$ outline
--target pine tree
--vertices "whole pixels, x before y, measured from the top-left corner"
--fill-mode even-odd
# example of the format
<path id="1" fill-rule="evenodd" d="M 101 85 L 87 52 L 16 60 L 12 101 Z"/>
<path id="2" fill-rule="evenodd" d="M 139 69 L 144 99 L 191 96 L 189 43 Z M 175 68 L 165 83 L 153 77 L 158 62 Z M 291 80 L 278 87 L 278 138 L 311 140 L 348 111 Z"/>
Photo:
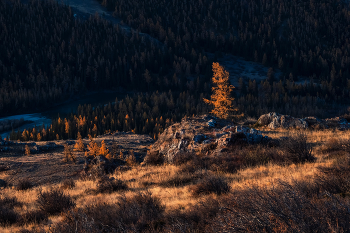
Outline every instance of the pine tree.
<path id="1" fill-rule="evenodd" d="M 97 144 L 93 139 L 90 134 L 89 136 L 90 142 L 88 146 L 89 151 L 89 155 L 94 156 L 94 157 L 98 155 L 99 153 L 99 148 Z"/>
<path id="2" fill-rule="evenodd" d="M 31 153 L 30 149 L 28 145 L 25 145 L 25 155 L 30 155 Z"/>
<path id="3" fill-rule="evenodd" d="M 78 132 L 77 139 L 77 141 L 74 147 L 75 151 L 82 152 L 84 152 L 85 147 L 83 142 L 82 137 L 80 133 L 81 132 Z"/>
<path id="4" fill-rule="evenodd" d="M 229 73 L 218 63 L 213 63 L 212 68 L 214 74 L 212 78 L 213 85 L 212 90 L 213 93 L 210 100 L 204 98 L 204 102 L 213 106 L 214 107 L 211 113 L 216 116 L 220 118 L 226 119 L 230 116 L 232 112 L 238 110 L 233 108 L 233 102 L 234 98 L 230 96 L 233 89 L 235 87 L 229 84 Z"/>
<path id="5" fill-rule="evenodd" d="M 74 162 L 76 161 L 76 157 L 73 154 L 71 150 L 71 149 L 68 144 L 65 144 L 64 147 L 64 161 L 66 162 L 70 161 Z"/>
<path id="6" fill-rule="evenodd" d="M 132 149 L 129 153 L 128 157 L 126 159 L 126 163 L 130 166 L 135 166 L 137 162 L 136 159 L 136 158 Z"/>
<path id="7" fill-rule="evenodd" d="M 104 140 L 101 142 L 101 146 L 100 149 L 99 154 L 104 156 L 106 157 L 110 157 L 109 154 L 109 150 L 108 150 Z"/>

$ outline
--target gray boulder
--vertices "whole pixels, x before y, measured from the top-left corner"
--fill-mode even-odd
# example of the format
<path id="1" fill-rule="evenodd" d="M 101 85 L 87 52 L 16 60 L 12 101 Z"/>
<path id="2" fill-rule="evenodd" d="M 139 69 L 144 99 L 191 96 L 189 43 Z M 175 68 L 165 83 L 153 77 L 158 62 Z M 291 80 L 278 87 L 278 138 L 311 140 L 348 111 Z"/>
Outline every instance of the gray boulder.
<path id="1" fill-rule="evenodd" d="M 306 129 L 310 126 L 309 125 L 306 119 L 296 118 L 292 117 L 288 115 L 283 115 L 273 112 L 261 116 L 258 120 L 258 124 L 265 126 L 267 125 L 268 127 L 272 129 L 281 128 L 293 128 Z"/>
<path id="2" fill-rule="evenodd" d="M 212 119 L 208 121 L 207 124 L 208 127 L 211 128 L 215 127 L 217 123 L 214 119 Z"/>
<path id="3" fill-rule="evenodd" d="M 206 139 L 207 139 L 207 136 L 203 134 L 197 134 L 199 135 L 195 135 L 193 138 L 193 141 L 197 143 L 201 143 L 202 142 Z"/>

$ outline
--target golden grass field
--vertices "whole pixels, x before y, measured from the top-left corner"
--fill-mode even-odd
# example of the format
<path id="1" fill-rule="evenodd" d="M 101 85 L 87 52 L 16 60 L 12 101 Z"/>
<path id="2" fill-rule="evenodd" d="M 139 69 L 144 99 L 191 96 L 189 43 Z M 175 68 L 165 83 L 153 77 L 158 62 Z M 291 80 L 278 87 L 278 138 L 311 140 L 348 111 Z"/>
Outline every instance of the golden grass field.
<path id="1" fill-rule="evenodd" d="M 45 191 L 53 189 L 62 189 L 65 194 L 70 196 L 75 202 L 77 208 L 83 208 L 92 204 L 101 203 L 116 203 L 122 197 L 127 197 L 139 192 L 150 192 L 154 196 L 159 198 L 165 207 L 165 212 L 176 210 L 185 210 L 190 208 L 198 202 L 218 198 L 217 194 L 211 194 L 200 196 L 194 196 L 191 192 L 191 185 L 182 185 L 178 186 L 162 185 L 173 177 L 178 176 L 181 172 L 181 166 L 170 165 L 150 166 L 135 165 L 131 170 L 122 172 L 116 172 L 108 176 L 124 181 L 128 185 L 128 189 L 124 191 L 108 193 L 95 193 L 90 190 L 96 189 L 96 182 L 92 180 L 84 180 L 73 177 L 75 180 L 75 187 L 68 189 L 61 188 L 63 182 L 55 183 L 48 183 L 40 185 L 28 190 L 20 191 L 12 187 L 2 189 L 0 193 L 0 197 L 16 197 L 19 201 L 23 203 L 23 207 L 14 207 L 19 214 L 37 209 L 36 200 L 40 191 Z M 257 186 L 266 189 L 278 186 L 281 182 L 286 182 L 291 184 L 296 181 L 311 181 L 319 172 L 318 167 L 322 166 L 327 167 L 332 165 L 335 159 L 328 158 L 326 153 L 322 152 L 324 148 L 339 141 L 346 141 L 350 140 L 350 134 L 346 131 L 322 130 L 324 131 L 302 131 L 306 134 L 308 143 L 311 143 L 313 147 L 313 155 L 318 159 L 314 162 L 309 162 L 297 164 L 280 165 L 273 163 L 251 167 L 242 168 L 234 173 L 219 172 L 202 170 L 196 172 L 204 176 L 210 174 L 219 176 L 225 178 L 232 190 L 246 190 Z M 63 217 L 61 215 L 49 216 L 49 220 L 39 224 L 33 223 L 23 226 L 13 225 L 5 227 L 0 227 L 0 232 L 9 233 L 16 232 L 25 229 L 31 230 L 39 227 L 50 232 L 50 228 L 61 221 Z M 262 129 L 263 134 L 276 139 L 297 134 L 299 130 L 276 130 Z M 0 172 L 0 178 L 6 178 L 12 173 Z M 60 160 L 64 157 L 62 154 L 56 152 L 55 157 Z M 18 159 L 31 161 L 36 158 L 28 158 L 22 157 Z M 67 165 L 62 165 L 62 169 Z M 191 174 L 182 174 L 185 176 Z"/>

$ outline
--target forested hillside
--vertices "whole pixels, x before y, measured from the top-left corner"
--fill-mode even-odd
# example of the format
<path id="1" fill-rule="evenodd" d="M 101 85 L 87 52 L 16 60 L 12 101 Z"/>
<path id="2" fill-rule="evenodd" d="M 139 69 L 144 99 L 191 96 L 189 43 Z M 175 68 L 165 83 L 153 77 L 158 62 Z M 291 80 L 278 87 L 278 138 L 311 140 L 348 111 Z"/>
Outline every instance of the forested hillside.
<path id="1" fill-rule="evenodd" d="M 346 85 L 349 77 L 349 33 L 350 13 L 348 5 L 340 0 L 296 0 L 292 1 L 280 0 L 247 0 L 243 1 L 217 0 L 188 1 L 172 0 L 154 0 L 150 1 L 134 0 L 104 0 L 102 4 L 115 11 L 115 15 L 122 18 L 126 23 L 157 38 L 183 56 L 190 54 L 192 49 L 204 49 L 209 52 L 223 51 L 232 53 L 271 66 L 276 66 L 293 75 L 295 81 L 298 75 L 311 76 L 320 81 L 325 81 L 330 85 Z"/>
<path id="2" fill-rule="evenodd" d="M 170 52 L 161 50 L 154 45 L 152 41 L 145 41 L 136 34 L 129 35 L 106 21 L 96 16 L 84 21 L 75 19 L 70 8 L 61 6 L 53 1 L 32 1 L 27 5 L 22 4 L 18 1 L 0 1 L 0 8 L 1 15 L 0 20 L 0 72 L 0 115 L 9 114 L 42 106 L 46 106 L 66 99 L 73 95 L 87 91 L 122 87 L 128 89 L 136 87 L 138 91 L 147 91 L 157 89 L 171 89 L 176 90 L 180 87 L 185 87 L 186 82 L 172 74 L 168 76 L 174 64 L 178 67 L 178 73 L 185 71 L 190 62 L 182 58 L 175 56 Z M 199 64 L 204 73 L 207 65 L 210 71 L 210 64 L 205 56 L 199 53 L 192 61 Z"/>
<path id="3" fill-rule="evenodd" d="M 305 1 L 266 0 L 234 1 L 193 1 L 161 0 L 143 1 L 105 0 L 100 2 L 135 30 L 127 31 L 95 15 L 86 20 L 75 17 L 71 8 L 49 1 L 30 0 L 27 5 L 15 0 L 0 1 L 0 55 L 0 116 L 42 110 L 50 106 L 91 91 L 108 89 L 134 91 L 135 95 L 123 100 L 129 111 L 114 110 L 114 116 L 124 117 L 133 113 L 132 119 L 137 120 L 142 113 L 144 119 L 125 128 L 122 123 L 114 127 L 104 125 L 100 116 L 97 126 L 100 133 L 110 130 L 131 130 L 156 135 L 162 130 L 143 130 L 147 119 L 170 119 L 177 120 L 185 115 L 199 114 L 209 109 L 203 106 L 202 99 L 210 95 L 211 64 L 228 53 L 269 66 L 268 79 L 260 81 L 241 78 L 233 94 L 239 111 L 247 116 L 256 116 L 273 111 L 296 116 L 314 115 L 322 118 L 342 113 L 349 103 L 350 67 L 349 51 L 350 13 L 348 5 L 341 0 Z M 175 103 L 174 108 L 161 107 L 158 101 L 146 100 L 138 96 L 155 96 L 159 98 L 170 90 Z M 81 118 L 95 115 L 95 109 L 85 107 L 85 111 L 74 117 Z M 176 102 L 183 93 L 192 100 L 190 110 L 184 106 L 186 99 Z M 149 107 L 136 112 L 134 104 L 140 99 Z M 138 31 L 148 34 L 160 41 L 162 45 L 147 37 L 143 37 Z M 278 78 L 273 76 L 273 70 L 278 68 L 282 71 Z M 87 132 L 92 132 L 95 124 L 90 121 Z M 65 133 L 60 133 L 59 138 L 66 138 Z M 68 120 L 75 122 L 73 114 Z M 153 112 L 153 108 L 163 109 Z M 107 116 L 111 111 L 102 113 Z M 166 127 L 164 121 L 161 128 Z"/>

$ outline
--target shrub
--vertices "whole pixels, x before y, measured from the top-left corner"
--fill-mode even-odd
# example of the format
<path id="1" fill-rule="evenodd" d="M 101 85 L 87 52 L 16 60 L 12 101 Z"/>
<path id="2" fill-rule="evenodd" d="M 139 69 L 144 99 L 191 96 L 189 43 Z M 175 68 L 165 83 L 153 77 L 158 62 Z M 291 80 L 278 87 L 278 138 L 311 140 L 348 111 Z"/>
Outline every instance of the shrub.
<path id="1" fill-rule="evenodd" d="M 318 169 L 320 170 L 321 174 L 316 178 L 316 182 L 320 187 L 322 190 L 335 194 L 343 194 L 350 193 L 350 158 L 349 156 L 339 163 L 334 164 L 332 167 L 319 167 Z"/>
<path id="2" fill-rule="evenodd" d="M 182 167 L 181 172 L 186 173 L 194 173 L 199 170 L 204 169 L 208 169 L 208 164 L 206 161 L 209 159 L 203 155 L 193 155 L 192 160 L 188 161 L 186 164 L 182 165 Z"/>
<path id="3" fill-rule="evenodd" d="M 295 163 L 299 163 L 310 162 L 315 161 L 316 158 L 312 155 L 312 149 L 311 145 L 307 142 L 307 138 L 305 134 L 300 133 L 296 135 L 285 139 L 281 141 L 281 146 L 285 153 L 286 158 L 292 162 Z"/>
<path id="4" fill-rule="evenodd" d="M 12 209 L 16 206 L 22 206 L 22 203 L 18 202 L 16 198 L 15 197 L 9 198 L 10 197 L 5 197 L 0 199 L 0 224 L 1 226 L 5 226 L 10 225 L 16 223 L 17 219 L 18 219 L 18 214 Z"/>
<path id="5" fill-rule="evenodd" d="M 126 161 L 125 159 L 127 165 L 130 166 L 136 166 L 137 162 L 136 158 L 132 150 L 128 156 L 127 155 Z"/>
<path id="6" fill-rule="evenodd" d="M 23 190 L 21 191 L 30 189 L 33 187 L 34 187 L 34 184 L 32 182 L 31 183 L 29 179 L 22 179 L 21 181 L 20 179 L 16 185 L 16 189 L 19 190 Z"/>
<path id="7" fill-rule="evenodd" d="M 39 209 L 46 213 L 50 215 L 52 215 L 60 213 L 65 210 L 66 210 L 75 206 L 75 204 L 72 200 L 71 197 L 64 195 L 63 191 L 57 190 L 52 190 L 50 191 L 44 192 L 40 192 L 38 196 L 37 203 Z"/>
<path id="8" fill-rule="evenodd" d="M 208 198 L 204 200 L 183 210 L 176 209 L 176 210 L 169 211 L 166 215 L 164 220 L 165 224 L 164 229 L 162 229 L 162 232 L 210 232 L 211 225 L 211 221 L 216 215 L 220 211 L 220 206 L 218 201 L 212 198 Z"/>
<path id="9" fill-rule="evenodd" d="M 32 223 L 39 223 L 48 219 L 47 215 L 44 211 L 40 210 L 33 210 L 35 211 L 31 211 L 24 214 L 19 217 L 18 222 L 19 225 L 24 225 Z"/>
<path id="10" fill-rule="evenodd" d="M 72 179 L 68 179 L 64 180 L 61 186 L 62 189 L 73 189 L 75 186 L 75 181 Z"/>
<path id="11" fill-rule="evenodd" d="M 129 187 L 127 185 L 125 182 L 118 179 L 111 179 L 107 177 L 100 179 L 97 185 L 96 193 L 111 193 L 116 191 L 125 190 Z"/>
<path id="12" fill-rule="evenodd" d="M 182 151 L 176 155 L 173 160 L 173 164 L 177 166 L 184 164 L 189 161 L 193 160 L 195 155 L 193 153 L 185 152 Z"/>
<path id="13" fill-rule="evenodd" d="M 83 209 L 72 210 L 64 215 L 64 221 L 57 225 L 52 230 L 53 233 L 64 232 L 76 232 L 76 228 L 80 230 L 79 232 L 88 232 L 92 233 L 103 232 L 148 232 L 154 232 L 164 212 L 164 208 L 158 198 L 153 197 L 150 193 L 146 192 L 147 193 L 139 193 L 130 197 L 122 197 L 119 203 L 113 204 L 109 204 L 101 203 L 88 206 Z"/>
<path id="14" fill-rule="evenodd" d="M 322 152 L 331 152 L 335 151 L 343 149 L 342 148 L 342 143 L 339 139 L 335 138 L 330 138 L 329 140 L 324 143 L 322 150 Z"/>
<path id="15" fill-rule="evenodd" d="M 3 207 L 9 208 L 12 209 L 16 206 L 20 206 L 19 207 L 23 205 L 22 203 L 18 201 L 16 197 L 3 197 L 5 198 L 0 198 L 0 206 Z"/>
<path id="16" fill-rule="evenodd" d="M 230 191 L 230 187 L 226 181 L 222 178 L 218 177 L 211 176 L 213 177 L 208 177 L 202 180 L 197 184 L 192 186 L 190 190 L 191 190 L 192 195 L 196 196 L 208 194 L 213 193 L 220 195 L 226 193 Z"/>
<path id="17" fill-rule="evenodd" d="M 316 198 L 310 199 L 301 191 L 290 185 L 282 184 L 277 188 L 262 188 L 254 187 L 250 189 L 242 191 L 236 191 L 229 196 L 224 200 L 222 200 L 223 206 L 217 216 L 212 223 L 212 230 L 216 232 L 317 232 L 347 232 L 350 227 L 350 223 L 349 202 L 338 199 L 330 195 L 326 198 L 322 199 Z"/>
<path id="18" fill-rule="evenodd" d="M 206 168 L 213 171 L 218 171 L 225 172 L 234 173 L 244 165 L 244 162 L 241 156 L 239 156 L 236 154 L 224 154 L 222 155 L 213 157 L 209 157 L 204 160 L 205 164 L 205 168 Z"/>
<path id="19" fill-rule="evenodd" d="M 76 161 L 76 156 L 73 154 L 71 149 L 69 145 L 67 144 L 69 143 L 65 143 L 64 146 L 64 157 L 63 161 L 66 162 L 72 161 L 74 164 Z"/>
<path id="20" fill-rule="evenodd" d="M 0 165 L 0 172 L 1 172 L 9 170 L 9 167 L 4 165 Z"/>
<path id="21" fill-rule="evenodd" d="M 177 173 L 177 174 L 160 183 L 159 185 L 165 187 L 174 187 L 182 186 L 187 184 L 192 183 L 200 177 L 201 176 L 189 173 Z"/>
<path id="22" fill-rule="evenodd" d="M 144 159 L 144 163 L 148 165 L 158 165 L 163 164 L 164 160 L 164 156 L 159 153 L 159 151 L 150 151 L 152 152 L 148 152 Z"/>
<path id="23" fill-rule="evenodd" d="M 0 207 L 0 224 L 1 226 L 5 226 L 10 225 L 16 223 L 18 216 L 16 212 L 12 209 L 7 207 L 1 206 Z"/>

